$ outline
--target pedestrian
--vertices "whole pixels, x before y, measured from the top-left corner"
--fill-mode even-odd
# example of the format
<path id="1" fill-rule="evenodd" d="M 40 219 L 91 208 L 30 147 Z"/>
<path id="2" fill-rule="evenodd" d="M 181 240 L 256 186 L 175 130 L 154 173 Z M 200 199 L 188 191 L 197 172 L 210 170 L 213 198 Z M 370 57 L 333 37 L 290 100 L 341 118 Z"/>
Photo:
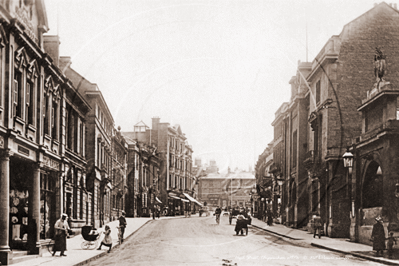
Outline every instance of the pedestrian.
<path id="1" fill-rule="evenodd" d="M 69 227 L 67 221 L 67 217 L 69 217 L 65 214 L 62 214 L 60 219 L 56 221 L 55 225 L 54 226 L 55 231 L 54 240 L 54 246 L 52 256 L 54 256 L 57 251 L 61 251 L 60 256 L 65 256 L 67 255 L 63 253 L 67 250 L 67 245 L 66 241 L 68 234 Z"/>
<path id="2" fill-rule="evenodd" d="M 394 236 L 393 237 L 393 232 L 390 232 L 390 236 L 387 238 L 388 242 L 387 245 L 388 243 L 388 252 L 389 258 L 392 258 L 393 252 L 393 245 L 396 244 L 396 240 Z"/>
<path id="3" fill-rule="evenodd" d="M 373 241 L 373 250 L 376 250 L 376 256 L 383 256 L 383 251 L 385 248 L 385 233 L 384 228 L 382 222 L 383 221 L 381 217 L 379 215 L 376 219 L 375 217 L 376 222 L 373 226 L 371 238 L 371 241 Z"/>
<path id="4" fill-rule="evenodd" d="M 120 216 L 118 220 L 119 220 L 119 225 L 121 232 L 121 242 L 122 244 L 124 239 L 124 235 L 125 229 L 127 224 L 125 216 L 126 215 L 125 211 L 122 211 L 122 215 Z"/>
<path id="5" fill-rule="evenodd" d="M 102 246 L 103 245 L 109 247 L 108 253 L 110 253 L 112 246 L 112 240 L 110 227 L 107 224 L 104 229 L 104 237 L 101 243 L 99 248 L 96 250 L 101 250 Z"/>
<path id="6" fill-rule="evenodd" d="M 267 213 L 267 224 L 270 226 L 274 225 L 273 224 L 273 217 L 272 212 L 269 208 L 269 211 Z"/>
<path id="7" fill-rule="evenodd" d="M 154 219 L 155 221 L 156 211 L 156 206 L 154 205 L 152 212 L 153 221 Z"/>
<path id="8" fill-rule="evenodd" d="M 320 215 L 316 212 L 313 218 L 314 226 L 314 237 L 313 235 L 314 239 L 317 233 L 320 240 L 321 236 L 321 232 L 323 224 L 321 219 Z"/>
<path id="9" fill-rule="evenodd" d="M 160 206 L 157 206 L 157 216 L 158 220 L 160 217 L 160 213 L 161 211 Z"/>
<path id="10" fill-rule="evenodd" d="M 262 219 L 263 222 L 267 222 L 267 216 L 268 212 L 267 208 L 265 208 Z"/>

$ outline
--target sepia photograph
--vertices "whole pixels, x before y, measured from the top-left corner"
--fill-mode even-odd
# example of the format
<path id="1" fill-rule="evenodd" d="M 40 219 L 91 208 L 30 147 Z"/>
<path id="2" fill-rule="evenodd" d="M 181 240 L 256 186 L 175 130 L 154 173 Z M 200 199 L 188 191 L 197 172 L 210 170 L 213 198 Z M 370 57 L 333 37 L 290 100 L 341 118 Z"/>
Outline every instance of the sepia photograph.
<path id="1" fill-rule="evenodd" d="M 15 0 L 0 0 L 0 265 L 29 266 L 95 266 L 99 265 L 168 266 L 182 265 L 209 266 L 315 265 L 399 265 L 399 94 L 399 3 L 370 0 Z"/>

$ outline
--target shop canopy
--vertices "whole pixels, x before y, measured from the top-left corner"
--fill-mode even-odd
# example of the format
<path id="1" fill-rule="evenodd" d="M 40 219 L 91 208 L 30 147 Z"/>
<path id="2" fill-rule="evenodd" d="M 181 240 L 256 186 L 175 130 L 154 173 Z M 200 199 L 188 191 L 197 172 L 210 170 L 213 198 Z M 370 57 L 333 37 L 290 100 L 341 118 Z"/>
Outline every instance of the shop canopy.
<path id="1" fill-rule="evenodd" d="M 156 201 L 160 203 L 163 203 L 156 197 L 155 196 Z"/>
<path id="2" fill-rule="evenodd" d="M 197 199 L 192 198 L 189 194 L 185 193 L 183 193 L 185 197 L 187 197 L 190 201 L 195 203 L 201 206 L 203 205 L 196 200 Z"/>
<path id="3" fill-rule="evenodd" d="M 189 200 L 183 199 L 180 200 L 184 202 L 189 202 Z"/>

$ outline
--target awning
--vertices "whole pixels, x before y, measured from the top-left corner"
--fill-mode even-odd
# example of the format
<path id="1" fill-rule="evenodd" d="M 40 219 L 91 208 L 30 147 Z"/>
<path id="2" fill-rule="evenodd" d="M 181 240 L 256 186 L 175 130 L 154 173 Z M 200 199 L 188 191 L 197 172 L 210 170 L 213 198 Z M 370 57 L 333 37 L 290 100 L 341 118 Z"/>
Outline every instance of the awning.
<path id="1" fill-rule="evenodd" d="M 191 196 L 186 193 L 183 193 L 185 197 L 186 197 L 191 201 L 197 204 L 202 207 L 202 204 L 195 199 L 191 197 Z"/>
<path id="2" fill-rule="evenodd" d="M 186 198 L 193 202 L 195 202 L 195 199 L 190 196 L 189 194 L 185 193 L 183 193 Z"/>
<path id="3" fill-rule="evenodd" d="M 156 201 L 158 201 L 159 203 L 163 203 L 156 197 L 155 196 Z"/>
<path id="4" fill-rule="evenodd" d="M 184 202 L 189 202 L 189 200 L 183 199 L 180 200 Z"/>
<path id="5" fill-rule="evenodd" d="M 169 197 L 175 199 L 180 200 L 181 198 L 174 196 L 169 195 Z"/>

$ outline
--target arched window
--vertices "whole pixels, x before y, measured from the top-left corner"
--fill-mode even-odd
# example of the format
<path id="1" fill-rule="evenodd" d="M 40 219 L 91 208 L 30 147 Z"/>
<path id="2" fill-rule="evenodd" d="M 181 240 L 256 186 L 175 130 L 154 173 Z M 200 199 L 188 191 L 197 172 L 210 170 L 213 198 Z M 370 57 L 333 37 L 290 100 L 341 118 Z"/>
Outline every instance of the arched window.
<path id="1" fill-rule="evenodd" d="M 378 162 L 372 161 L 369 165 L 365 174 L 362 193 L 362 207 L 364 208 L 383 207 L 383 178 L 381 174 L 377 174 L 377 170 L 379 166 Z"/>

